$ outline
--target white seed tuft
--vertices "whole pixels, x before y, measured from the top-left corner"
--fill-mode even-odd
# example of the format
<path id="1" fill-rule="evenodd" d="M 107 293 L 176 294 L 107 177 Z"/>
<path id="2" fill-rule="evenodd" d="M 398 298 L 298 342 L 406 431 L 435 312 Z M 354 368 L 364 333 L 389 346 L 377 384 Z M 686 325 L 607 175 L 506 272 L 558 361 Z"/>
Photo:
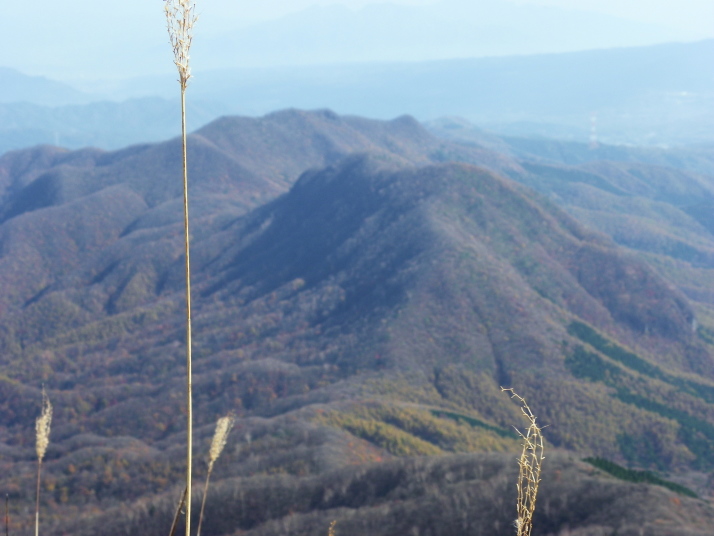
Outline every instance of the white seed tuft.
<path id="1" fill-rule="evenodd" d="M 198 18 L 195 12 L 195 5 L 188 0 L 166 0 L 164 6 L 167 22 L 167 26 L 170 42 L 174 55 L 174 61 L 179 73 L 179 80 L 182 89 L 185 89 L 188 81 L 191 77 L 190 70 L 190 59 L 189 52 L 192 41 L 193 33 L 193 27 Z"/>
<path id="2" fill-rule="evenodd" d="M 218 458 L 222 452 L 226 444 L 228 435 L 233 427 L 235 420 L 234 414 L 228 414 L 227 416 L 220 418 L 217 422 L 209 453 L 209 463 L 212 467 L 213 464 Z"/>
<path id="3" fill-rule="evenodd" d="M 49 443 L 49 439 L 52 416 L 52 405 L 43 387 L 42 396 L 42 408 L 40 416 L 36 420 L 36 452 L 39 460 L 42 461 L 45 455 Z"/>

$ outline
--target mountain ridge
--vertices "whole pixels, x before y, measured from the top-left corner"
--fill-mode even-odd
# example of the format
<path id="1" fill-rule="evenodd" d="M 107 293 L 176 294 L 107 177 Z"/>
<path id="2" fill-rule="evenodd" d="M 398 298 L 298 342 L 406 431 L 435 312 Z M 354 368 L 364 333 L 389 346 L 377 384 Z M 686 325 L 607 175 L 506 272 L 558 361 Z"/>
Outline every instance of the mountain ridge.
<path id="1" fill-rule="evenodd" d="M 446 116 L 461 116 L 503 136 L 540 137 L 589 142 L 592 117 L 596 113 L 596 139 L 601 143 L 615 145 L 677 146 L 710 143 L 714 138 L 711 128 L 713 81 L 708 67 L 714 60 L 713 40 L 699 42 L 545 55 L 458 59 L 411 63 L 407 62 L 323 65 L 300 68 L 283 67 L 195 72 L 187 112 L 189 130 L 195 129 L 224 114 L 263 115 L 282 108 L 317 109 L 328 108 L 340 113 L 388 119 L 407 113 L 423 121 Z M 173 77 L 168 75 L 116 81 L 99 103 L 52 107 L 33 104 L 0 104 L 0 153 L 37 144 L 62 145 L 72 149 L 94 145 L 111 151 L 135 143 L 158 142 L 180 133 L 180 125 L 174 118 L 178 105 Z"/>
<path id="2" fill-rule="evenodd" d="M 194 386 L 197 446 L 207 448 L 216 418 L 231 410 L 238 416 L 237 430 L 215 477 L 222 506 L 240 499 L 239 483 L 254 483 L 257 496 L 269 495 L 282 473 L 286 491 L 302 478 L 331 479 L 330 472 L 344 468 L 348 480 L 366 469 L 348 466 L 393 460 L 396 472 L 413 457 L 488 452 L 513 457 L 520 446 L 509 430 L 521 417 L 498 385 L 517 387 L 538 414 L 550 446 L 577 456 L 600 456 L 625 465 L 653 470 L 709 494 L 701 475 L 710 470 L 714 452 L 714 368 L 706 302 L 694 302 L 645 258 L 624 249 L 605 233 L 589 229 L 556 203 L 568 188 L 628 187 L 609 175 L 587 174 L 575 166 L 535 164 L 486 149 L 438 140 L 410 117 L 387 122 L 291 109 L 259 119 L 225 118 L 199 131 L 190 139 L 194 281 Z M 96 533 L 107 521 L 95 513 L 129 503 L 132 518 L 145 520 L 150 503 L 161 520 L 175 505 L 166 493 L 181 475 L 184 368 L 180 190 L 167 184 L 181 171 L 170 162 L 180 154 L 177 140 L 110 153 L 100 151 L 60 152 L 50 148 L 13 152 L 0 157 L 1 207 L 17 206 L 22 193 L 48 176 L 66 192 L 0 222 L 0 281 L 2 285 L 0 443 L 7 458 L 14 519 L 35 489 L 25 477 L 32 457 L 31 424 L 42 381 L 56 406 L 52 442 L 44 468 L 52 489 L 47 489 L 47 523 L 57 532 L 77 523 Z M 633 488 L 608 488 L 607 497 L 625 496 L 663 509 L 668 519 L 681 519 L 673 492 L 644 487 L 645 500 Z M 585 533 L 604 521 L 566 518 L 556 482 L 542 499 L 553 505 L 552 533 L 569 523 Z M 270 532 L 284 518 L 256 497 L 261 519 L 235 522 L 242 529 Z M 483 530 L 510 531 L 499 512 Z M 313 529 L 323 514 L 314 512 L 298 522 Z M 349 513 L 339 508 L 328 513 L 348 524 Z M 693 534 L 701 534 L 694 521 L 681 522 Z M 710 506 L 701 506 L 702 519 L 714 518 Z M 474 454 L 456 463 L 482 463 Z M 527 186 L 540 182 L 541 193 Z M 671 523 L 661 534 L 674 534 Z"/>
<path id="3" fill-rule="evenodd" d="M 42 76 L 28 76 L 15 69 L 0 66 L 0 103 L 12 103 L 31 102 L 47 106 L 55 106 L 86 103 L 90 98 L 90 96 L 64 83 L 49 79 Z"/>

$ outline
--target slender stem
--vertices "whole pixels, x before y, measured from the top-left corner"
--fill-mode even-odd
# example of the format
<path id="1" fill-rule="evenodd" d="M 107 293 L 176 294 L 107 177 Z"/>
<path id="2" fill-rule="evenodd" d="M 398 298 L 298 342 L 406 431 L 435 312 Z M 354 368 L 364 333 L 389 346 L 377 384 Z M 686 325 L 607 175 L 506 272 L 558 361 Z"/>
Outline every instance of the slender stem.
<path id="1" fill-rule="evenodd" d="M 187 147 L 185 101 L 185 84 L 182 84 L 181 91 L 182 124 L 183 158 L 183 180 L 185 247 L 186 306 L 186 336 L 187 358 L 187 443 L 186 500 L 185 508 L 186 512 L 186 536 L 190 536 L 192 484 L 192 365 L 191 349 L 192 345 L 191 332 L 191 303 L 190 280 L 189 235 L 188 190 Z"/>
<path id="2" fill-rule="evenodd" d="M 6 494 L 5 507 L 5 536 L 9 536 L 9 496 L 10 495 Z"/>
<path id="3" fill-rule="evenodd" d="M 173 522 L 170 531 L 169 536 L 173 536 L 175 532 L 178 522 L 179 516 L 186 499 L 187 490 L 185 488 L 182 494 L 176 510 Z"/>
<path id="4" fill-rule="evenodd" d="M 199 515 L 199 519 L 196 536 L 200 536 L 200 534 L 204 512 L 209 484 L 209 482 L 213 466 L 213 464 L 211 463 L 208 470 L 205 484 L 200 513 Z"/>
<path id="5" fill-rule="evenodd" d="M 37 477 L 36 488 L 36 495 L 35 530 L 35 536 L 39 536 L 39 514 L 40 502 L 39 504 L 40 496 L 40 478 L 42 461 L 40 458 L 38 461 Z"/>

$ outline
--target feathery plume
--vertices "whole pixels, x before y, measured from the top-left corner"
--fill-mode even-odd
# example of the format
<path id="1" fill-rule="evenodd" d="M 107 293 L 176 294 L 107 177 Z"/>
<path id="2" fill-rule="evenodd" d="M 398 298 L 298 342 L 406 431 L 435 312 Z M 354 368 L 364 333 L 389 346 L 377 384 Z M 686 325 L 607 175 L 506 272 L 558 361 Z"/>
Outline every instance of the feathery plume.
<path id="1" fill-rule="evenodd" d="M 220 455 L 225 447 L 228 435 L 230 432 L 235 422 L 235 418 L 233 414 L 229 414 L 218 420 L 212 441 L 209 453 L 209 471 L 211 470 L 213 465 Z"/>
<path id="2" fill-rule="evenodd" d="M 36 420 L 36 451 L 38 459 L 41 463 L 45 455 L 49 443 L 49 439 L 52 416 L 52 405 L 43 387 L 42 396 L 42 408 L 40 416 Z"/>
<path id="3" fill-rule="evenodd" d="M 42 462 L 49 444 L 49 439 L 52 416 L 52 405 L 43 386 L 42 395 L 42 407 L 40 416 L 36 419 L 36 450 L 38 461 L 36 492 L 35 535 L 39 536 L 39 509 L 40 493 L 41 471 Z"/>
<path id="4" fill-rule="evenodd" d="M 544 441 L 542 430 L 538 425 L 535 417 L 525 400 L 511 389 L 501 387 L 502 391 L 511 392 L 511 398 L 515 398 L 520 404 L 522 412 L 529 422 L 529 426 L 525 434 L 516 429 L 523 441 L 523 450 L 518 460 L 519 468 L 519 475 L 517 485 L 517 517 L 515 524 L 518 536 L 531 536 L 532 524 L 543 461 Z"/>
<path id="5" fill-rule="evenodd" d="M 230 413 L 217 421 L 216 427 L 209 452 L 208 470 L 206 480 L 199 518 L 197 532 L 197 536 L 200 536 L 201 527 L 203 518 L 209 483 L 214 464 L 222 452 L 226 444 L 228 436 L 235 422 L 234 414 Z"/>
<path id="6" fill-rule="evenodd" d="M 190 56 L 189 54 L 193 36 L 193 27 L 198 18 L 195 13 L 195 5 L 188 0 L 166 0 L 164 7 L 167 23 L 167 28 L 174 56 L 174 62 L 178 70 L 182 89 L 185 89 L 188 81 L 191 77 L 190 70 Z"/>

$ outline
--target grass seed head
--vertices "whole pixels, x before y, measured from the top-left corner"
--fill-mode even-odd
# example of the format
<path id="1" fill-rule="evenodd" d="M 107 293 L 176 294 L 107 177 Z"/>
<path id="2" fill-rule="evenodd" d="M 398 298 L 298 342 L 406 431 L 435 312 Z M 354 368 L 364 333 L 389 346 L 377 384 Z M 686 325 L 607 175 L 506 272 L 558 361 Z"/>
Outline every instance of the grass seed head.
<path id="1" fill-rule="evenodd" d="M 522 441 L 522 452 L 518 460 L 519 474 L 517 485 L 517 518 L 515 522 L 517 536 L 531 536 L 532 524 L 543 461 L 544 441 L 541 428 L 537 423 L 536 418 L 525 400 L 511 389 L 502 388 L 502 391 L 510 392 L 511 398 L 515 399 L 520 403 L 522 412 L 530 424 L 525 434 L 519 431 Z"/>
<path id="2" fill-rule="evenodd" d="M 174 61 L 179 73 L 179 79 L 182 89 L 186 88 L 188 80 L 191 78 L 190 69 L 190 58 L 189 53 L 192 41 L 193 33 L 193 27 L 198 18 L 195 12 L 195 5 L 188 0 L 165 0 L 164 6 L 167 22 L 170 43 L 172 47 L 174 56 Z"/>
<path id="3" fill-rule="evenodd" d="M 42 408 L 40 416 L 36 420 L 36 452 L 39 460 L 42 461 L 45 455 L 49 443 L 49 439 L 52 416 L 52 405 L 43 387 L 42 396 Z"/>
<path id="4" fill-rule="evenodd" d="M 218 420 L 212 441 L 209 453 L 209 464 L 212 465 L 218 458 L 222 452 L 226 444 L 228 435 L 233 427 L 235 420 L 234 414 L 229 414 L 223 417 Z"/>

